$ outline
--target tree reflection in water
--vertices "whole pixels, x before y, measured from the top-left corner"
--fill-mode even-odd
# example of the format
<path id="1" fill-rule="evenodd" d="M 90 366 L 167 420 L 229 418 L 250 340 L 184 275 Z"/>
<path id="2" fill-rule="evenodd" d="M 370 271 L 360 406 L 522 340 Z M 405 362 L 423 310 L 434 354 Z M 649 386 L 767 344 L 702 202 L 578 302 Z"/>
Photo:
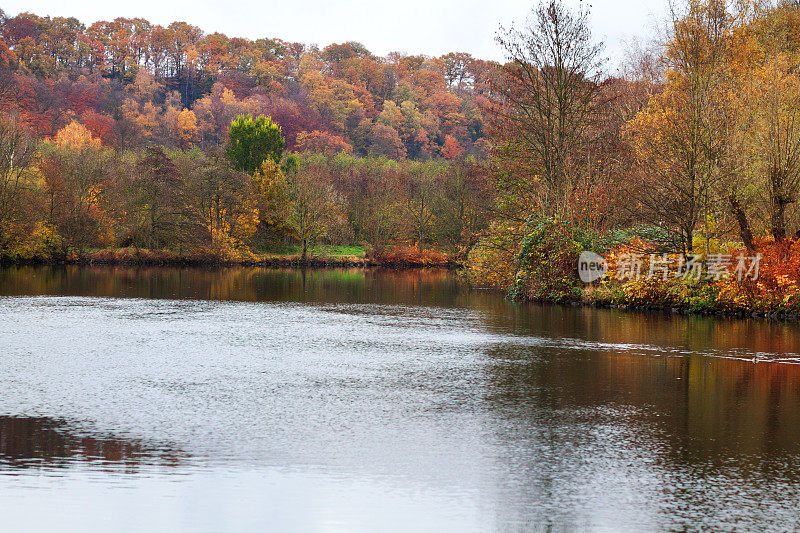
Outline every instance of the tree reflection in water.
<path id="1" fill-rule="evenodd" d="M 71 428 L 66 422 L 44 417 L 22 417 L 0 416 L 0 472 L 11 473 L 17 469 L 55 468 L 66 467 L 78 462 L 89 462 L 112 467 L 120 466 L 129 472 L 135 472 L 138 465 L 178 466 L 185 457 L 185 453 L 169 445 L 150 444 L 112 436 L 94 436 Z"/>

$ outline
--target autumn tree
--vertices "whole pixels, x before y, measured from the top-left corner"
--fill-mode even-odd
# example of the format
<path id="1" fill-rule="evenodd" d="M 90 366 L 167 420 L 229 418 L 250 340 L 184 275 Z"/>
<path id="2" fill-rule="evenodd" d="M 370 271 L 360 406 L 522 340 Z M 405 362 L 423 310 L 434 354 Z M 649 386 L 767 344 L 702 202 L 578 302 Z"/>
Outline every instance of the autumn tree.
<path id="1" fill-rule="evenodd" d="M 460 91 L 466 85 L 470 85 L 473 81 L 473 75 L 471 69 L 473 59 L 471 55 L 467 53 L 450 53 L 441 57 L 445 78 L 450 86 Z"/>
<path id="2" fill-rule="evenodd" d="M 303 161 L 299 163 L 293 158 L 288 163 L 286 176 L 288 184 L 288 194 L 291 204 L 291 221 L 295 235 L 301 246 L 301 263 L 307 262 L 309 248 L 318 242 L 318 240 L 331 234 L 339 226 L 345 222 L 342 206 L 343 201 L 334 189 L 324 166 L 317 161 Z"/>
<path id="3" fill-rule="evenodd" d="M 61 253 L 65 255 L 71 251 L 83 252 L 88 247 L 104 247 L 113 243 L 112 220 L 109 216 L 105 194 L 114 167 L 112 151 L 102 149 L 101 145 L 85 130 L 70 124 L 56 136 L 56 144 L 44 144 L 40 170 L 45 180 L 48 208 L 47 221 L 60 235 Z"/>
<path id="4" fill-rule="evenodd" d="M 341 152 L 352 153 L 352 147 L 343 137 L 330 133 L 315 130 L 311 132 L 302 132 L 297 136 L 296 147 L 298 151 L 306 151 L 330 155 Z"/>
<path id="5" fill-rule="evenodd" d="M 435 207 L 437 214 L 437 224 L 436 231 L 439 242 L 455 249 L 458 259 L 465 259 L 470 251 L 477 243 L 487 228 L 493 213 L 493 205 L 495 198 L 495 193 L 485 175 L 486 169 L 473 158 L 462 158 L 452 162 L 441 171 L 445 174 L 442 186 L 442 199 Z"/>
<path id="6" fill-rule="evenodd" d="M 387 157 L 391 159 L 404 159 L 407 153 L 406 149 L 399 136 L 398 132 L 391 126 L 383 124 L 376 124 L 372 127 L 370 143 L 370 153 L 374 155 Z"/>
<path id="7" fill-rule="evenodd" d="M 591 152 L 592 138 L 591 125 L 598 105 L 601 45 L 594 41 L 590 33 L 587 10 L 572 11 L 558 0 L 540 3 L 534 11 L 529 25 L 523 32 L 512 28 L 497 37 L 509 60 L 503 67 L 496 88 L 501 101 L 492 109 L 497 155 L 508 163 L 508 170 L 504 174 L 502 189 L 507 195 L 507 205 L 516 207 L 523 218 L 530 207 L 548 216 L 566 217 L 570 215 L 570 198 L 577 186 L 581 175 L 586 171 L 587 152 Z"/>
<path id="8" fill-rule="evenodd" d="M 235 258 L 242 254 L 247 254 L 250 240 L 256 229 L 258 221 L 255 193 L 252 182 L 252 177 L 242 171 L 235 170 L 221 149 L 204 153 L 195 147 L 188 151 L 176 153 L 174 157 L 175 164 L 182 178 L 186 201 L 184 223 L 186 230 L 183 238 L 187 244 L 195 243 L 224 258 Z"/>
<path id="9" fill-rule="evenodd" d="M 735 112 L 732 120 L 736 142 L 733 150 L 737 163 L 735 179 L 730 180 L 730 201 L 743 235 L 742 240 L 752 249 L 752 236 L 751 221 L 760 219 L 776 241 L 785 241 L 790 235 L 791 214 L 796 208 L 800 192 L 800 82 L 797 71 L 800 66 L 800 40 L 797 36 L 800 29 L 800 13 L 795 6 L 784 4 L 758 16 L 736 30 L 734 39 L 736 46 L 731 68 L 736 79 Z M 758 216 L 762 209 L 766 216 Z"/>
<path id="10" fill-rule="evenodd" d="M 437 209 L 443 200 L 443 184 L 445 177 L 445 167 L 439 162 L 432 161 L 424 163 L 416 163 L 401 170 L 398 186 L 401 190 L 402 219 L 413 242 L 421 251 L 432 236 L 436 220 Z"/>
<path id="11" fill-rule="evenodd" d="M 463 149 L 456 139 L 449 135 L 445 137 L 445 141 L 442 147 L 441 153 L 442 157 L 448 160 L 452 160 L 457 158 L 462 155 Z"/>
<path id="12" fill-rule="evenodd" d="M 5 251 L 13 244 L 22 237 L 22 231 L 26 224 L 29 206 L 26 206 L 24 200 L 32 178 L 33 166 L 36 160 L 36 143 L 17 114 L 0 118 L 0 252 Z"/>
<path id="13" fill-rule="evenodd" d="M 230 125 L 228 144 L 226 152 L 233 163 L 235 168 L 253 174 L 262 164 L 268 157 L 276 163 L 280 163 L 285 142 L 281 132 L 281 127 L 273 122 L 270 117 L 260 116 L 255 118 L 251 115 L 239 115 Z"/>
<path id="14" fill-rule="evenodd" d="M 186 213 L 181 179 L 177 167 L 171 159 L 160 147 L 148 147 L 136 161 L 129 183 L 131 201 L 130 212 L 134 219 L 130 221 L 130 239 L 135 243 L 151 249 L 171 245 L 180 233 L 180 226 Z"/>
<path id="15" fill-rule="evenodd" d="M 258 216 L 258 236 L 260 243 L 266 247 L 284 242 L 286 238 L 294 235 L 292 203 L 290 195 L 290 186 L 282 168 L 271 159 L 267 159 L 252 177 L 252 182 Z M 289 158 L 286 167 L 291 172 L 295 170 L 296 164 L 294 158 Z"/>
<path id="16" fill-rule="evenodd" d="M 73 121 L 58 132 L 54 138 L 55 144 L 61 147 L 77 150 L 81 150 L 85 147 L 94 148 L 100 148 L 102 145 L 101 140 L 97 138 L 84 126 L 77 122 Z"/>
<path id="17" fill-rule="evenodd" d="M 723 0 L 707 0 L 703 2 L 691 2 L 687 13 L 681 17 L 676 15 L 672 23 L 672 32 L 666 48 L 666 86 L 664 91 L 651 97 L 648 106 L 633 119 L 629 127 L 635 148 L 638 177 L 628 183 L 628 193 L 637 200 L 638 215 L 641 219 L 664 229 L 673 235 L 673 250 L 691 254 L 694 249 L 694 233 L 702 216 L 711 216 L 714 189 L 725 161 L 727 142 L 724 106 L 719 97 L 726 92 L 724 66 L 728 52 L 732 19 Z"/>
<path id="18" fill-rule="evenodd" d="M 199 131 L 196 117 L 193 111 L 185 109 L 178 114 L 176 122 L 176 132 L 178 139 L 178 144 L 182 149 L 186 149 L 199 140 Z"/>

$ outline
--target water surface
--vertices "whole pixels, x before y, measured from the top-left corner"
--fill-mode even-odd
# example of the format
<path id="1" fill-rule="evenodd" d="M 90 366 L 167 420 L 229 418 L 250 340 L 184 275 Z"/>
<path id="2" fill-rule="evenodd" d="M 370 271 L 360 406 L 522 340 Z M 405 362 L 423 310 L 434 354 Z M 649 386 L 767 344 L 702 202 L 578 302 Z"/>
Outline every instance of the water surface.
<path id="1" fill-rule="evenodd" d="M 0 513 L 3 531 L 57 530 L 88 531 L 514 531 L 547 529 L 728 530 L 791 530 L 800 528 L 800 333 L 790 324 L 512 304 L 493 293 L 470 291 L 448 271 L 203 269 L 23 268 L 0 269 Z"/>

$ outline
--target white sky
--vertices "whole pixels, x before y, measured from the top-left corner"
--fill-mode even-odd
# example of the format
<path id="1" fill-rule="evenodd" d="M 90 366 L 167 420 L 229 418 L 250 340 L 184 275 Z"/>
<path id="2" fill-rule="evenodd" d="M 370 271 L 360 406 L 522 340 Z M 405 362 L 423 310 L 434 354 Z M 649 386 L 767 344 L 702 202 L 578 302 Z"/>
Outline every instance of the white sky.
<path id="1" fill-rule="evenodd" d="M 303 1 L 269 0 L 139 0 L 131 2 L 99 2 L 95 0 L 3 0 L 2 8 L 9 16 L 28 11 L 44 16 L 73 16 L 88 24 L 97 20 L 140 16 L 163 26 L 177 20 L 189 22 L 209 33 L 219 31 L 227 35 L 251 38 L 271 37 L 323 46 L 332 42 L 359 41 L 374 53 L 381 55 L 394 51 L 435 56 L 452 51 L 465 51 L 484 59 L 502 59 L 502 52 L 493 41 L 499 24 L 523 23 L 535 2 L 527 0 L 398 0 L 391 2 L 368 0 L 307 0 Z M 622 54 L 624 38 L 647 35 L 666 11 L 666 0 L 594 0 L 590 2 L 595 36 L 606 41 L 606 54 L 614 63 Z M 577 5 L 581 0 L 565 0 L 569 5 Z"/>

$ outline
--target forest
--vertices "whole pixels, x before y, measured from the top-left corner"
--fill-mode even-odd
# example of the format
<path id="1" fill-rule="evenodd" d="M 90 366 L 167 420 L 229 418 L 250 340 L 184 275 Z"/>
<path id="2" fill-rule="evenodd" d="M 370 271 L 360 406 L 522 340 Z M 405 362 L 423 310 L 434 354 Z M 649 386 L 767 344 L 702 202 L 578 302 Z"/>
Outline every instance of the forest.
<path id="1" fill-rule="evenodd" d="M 794 1 L 688 0 L 672 3 L 662 29 L 629 44 L 622 66 L 615 69 L 591 31 L 591 12 L 552 0 L 534 5 L 528 20 L 496 33 L 506 61 L 486 61 L 458 51 L 434 58 L 393 53 L 380 58 L 356 41 L 319 47 L 266 38 L 251 40 L 206 32 L 183 21 L 163 27 L 138 18 L 100 21 L 88 26 L 72 18 L 0 15 L 0 255 L 7 261 L 114 257 L 129 250 L 231 261 L 257 261 L 271 253 L 292 250 L 302 263 L 321 245 L 351 249 L 377 259 L 396 258 L 418 264 L 459 263 L 474 285 L 497 288 L 524 299 L 785 313 L 800 309 L 800 211 L 800 7 Z M 733 279 L 731 275 L 614 280 L 620 256 L 640 253 L 646 271 L 655 254 L 679 266 L 690 255 L 705 263 L 715 256 L 745 254 L 762 258 L 759 279 Z M 612 268 L 604 280 L 584 286 L 574 269 L 579 254 L 588 249 L 603 255 Z"/>
<path id="2" fill-rule="evenodd" d="M 490 225 L 471 252 L 467 266 L 474 283 L 502 288 L 515 297 L 535 300 L 568 301 L 642 309 L 667 308 L 675 312 L 754 314 L 796 319 L 800 303 L 800 251 L 797 201 L 800 188 L 800 7 L 797 2 L 691 0 L 670 3 L 670 17 L 656 34 L 627 46 L 628 55 L 618 76 L 610 76 L 604 68 L 603 45 L 592 38 L 589 12 L 570 10 L 557 1 L 539 4 L 525 29 L 501 32 L 498 38 L 510 59 L 499 67 L 489 109 L 484 114 L 492 148 L 488 166 L 497 196 Z M 603 255 L 609 268 L 604 277 L 587 285 L 578 280 L 576 270 L 579 254 L 587 249 Z M 749 277 L 735 274 L 748 257 Z"/>
<path id="3" fill-rule="evenodd" d="M 52 18 L 23 13 L 13 18 L 0 14 L 0 93 L 2 150 L 0 176 L 0 254 L 8 258 L 43 257 L 82 257 L 92 250 L 130 247 L 236 260 L 254 259 L 256 254 L 295 245 L 304 249 L 317 242 L 382 250 L 389 244 L 441 249 L 461 257 L 476 240 L 492 200 L 477 166 L 488 154 L 481 109 L 492 64 L 459 52 L 436 58 L 394 55 L 382 59 L 355 42 L 319 48 L 269 39 L 254 41 L 205 32 L 181 21 L 162 28 L 142 19 L 119 19 L 86 25 L 73 18 Z M 280 128 L 281 149 L 271 166 L 234 164 L 225 153 L 232 121 L 242 116 L 266 117 Z M 286 164 L 298 170 L 287 181 Z"/>

